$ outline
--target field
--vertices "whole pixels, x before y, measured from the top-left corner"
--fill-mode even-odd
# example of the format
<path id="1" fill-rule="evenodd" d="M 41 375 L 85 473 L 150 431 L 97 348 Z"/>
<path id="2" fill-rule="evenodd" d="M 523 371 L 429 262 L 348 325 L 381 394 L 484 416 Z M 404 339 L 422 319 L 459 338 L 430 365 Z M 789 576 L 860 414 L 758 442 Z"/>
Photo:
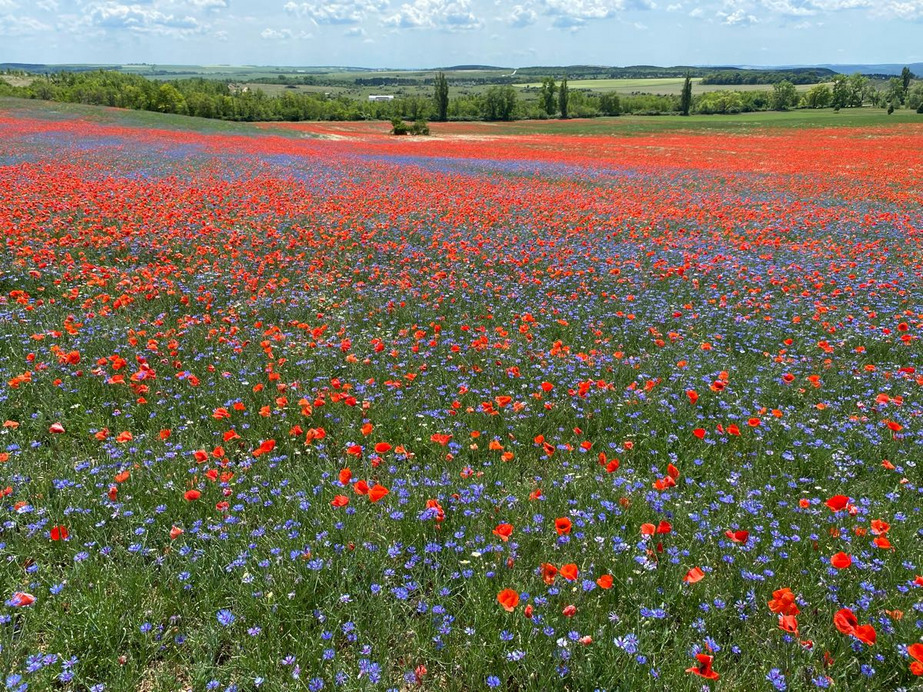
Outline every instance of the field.
<path id="1" fill-rule="evenodd" d="M 568 84 L 569 88 L 601 92 L 613 92 L 621 94 L 647 93 L 665 95 L 677 95 L 681 93 L 685 78 L 679 78 L 613 79 L 591 79 L 569 80 Z M 702 84 L 702 78 L 692 78 L 695 93 L 732 90 L 737 91 L 768 91 L 772 90 L 772 85 L 762 84 L 750 85 L 746 84 L 736 85 Z M 527 89 L 538 89 L 542 86 L 540 82 L 519 85 Z M 815 85 L 809 84 L 796 86 L 799 91 L 806 91 Z"/>
<path id="2" fill-rule="evenodd" d="M 923 679 L 923 504 L 919 452 L 923 436 L 923 286 L 923 125 L 917 116 L 866 111 L 725 118 L 626 118 L 568 122 L 435 125 L 432 138 L 391 138 L 381 123 L 319 123 L 249 126 L 57 104 L 0 103 L 0 596 L 0 671 L 9 690 L 574 690 L 911 690 Z"/>

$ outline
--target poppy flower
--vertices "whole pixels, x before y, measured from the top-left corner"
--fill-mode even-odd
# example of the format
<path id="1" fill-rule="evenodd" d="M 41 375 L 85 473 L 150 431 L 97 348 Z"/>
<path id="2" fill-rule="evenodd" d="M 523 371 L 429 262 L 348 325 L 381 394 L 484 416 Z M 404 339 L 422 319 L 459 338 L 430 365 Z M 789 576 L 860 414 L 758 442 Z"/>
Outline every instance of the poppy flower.
<path id="1" fill-rule="evenodd" d="M 351 471 L 348 467 L 340 470 L 338 476 L 339 483 L 344 486 L 348 485 L 352 477 Z"/>
<path id="2" fill-rule="evenodd" d="M 519 595 L 514 589 L 504 589 L 498 593 L 497 598 L 498 603 L 508 612 L 513 612 L 520 600 Z"/>
<path id="3" fill-rule="evenodd" d="M 841 511 L 847 507 L 849 499 L 846 495 L 835 495 L 828 499 L 825 503 L 828 508 L 835 513 Z"/>
<path id="4" fill-rule="evenodd" d="M 561 576 L 569 581 L 574 581 L 577 579 L 579 572 L 577 565 L 572 563 L 568 563 L 561 566 L 560 571 Z"/>
<path id="5" fill-rule="evenodd" d="M 62 525 L 51 527 L 50 533 L 50 537 L 52 541 L 56 541 L 63 540 L 67 539 L 69 535 L 68 529 Z"/>
<path id="6" fill-rule="evenodd" d="M 65 432 L 63 425 L 59 422 L 55 422 L 49 427 L 49 432 L 53 434 L 60 434 Z"/>
<path id="7" fill-rule="evenodd" d="M 747 542 L 749 536 L 749 532 L 743 530 L 733 531 L 729 530 L 725 532 L 725 536 L 732 541 L 736 543 L 743 544 Z"/>
<path id="8" fill-rule="evenodd" d="M 572 527 L 572 523 L 570 519 L 565 517 L 555 519 L 555 528 L 558 534 L 561 535 L 569 534 Z"/>
<path id="9" fill-rule="evenodd" d="M 850 609 L 843 608 L 834 615 L 834 623 L 836 627 L 841 633 L 849 635 L 853 634 L 858 623 L 858 621 L 854 613 Z"/>
<path id="10" fill-rule="evenodd" d="M 914 661 L 911 663 L 910 668 L 911 673 L 916 676 L 923 676 L 923 644 L 919 643 L 915 643 L 907 646 L 907 653 Z"/>
<path id="11" fill-rule="evenodd" d="M 354 491 L 358 494 L 363 495 L 367 495 L 369 492 L 369 487 L 365 480 L 358 480 L 353 486 Z"/>
<path id="12" fill-rule="evenodd" d="M 184 499 L 191 502 L 199 499 L 201 495 L 200 491 L 193 489 L 189 489 L 184 494 Z"/>
<path id="13" fill-rule="evenodd" d="M 381 454 L 386 453 L 392 449 L 392 445 L 386 442 L 380 442 L 375 445 L 374 449 L 376 453 Z"/>
<path id="14" fill-rule="evenodd" d="M 712 669 L 713 656 L 701 653 L 696 655 L 698 666 L 691 667 L 685 670 L 687 672 L 707 679 L 714 680 L 719 679 L 719 674 Z"/>
<path id="15" fill-rule="evenodd" d="M 553 565 L 549 563 L 541 563 L 541 574 L 544 582 L 548 585 L 552 585 L 558 572 L 557 568 Z"/>
<path id="16" fill-rule="evenodd" d="M 704 571 L 698 567 L 694 567 L 687 572 L 683 579 L 684 583 L 691 584 L 697 583 L 703 579 L 705 575 Z"/>
<path id="17" fill-rule="evenodd" d="M 796 616 L 792 615 L 779 615 L 779 628 L 796 636 L 798 636 L 798 625 Z"/>
<path id="18" fill-rule="evenodd" d="M 706 433 L 705 429 L 701 428 L 695 428 L 692 432 L 692 433 L 696 438 L 701 439 L 699 440 L 704 439 Z"/>
<path id="19" fill-rule="evenodd" d="M 602 589 L 607 590 L 613 587 L 613 578 L 610 574 L 605 574 L 596 579 L 596 584 Z"/>
<path id="20" fill-rule="evenodd" d="M 346 506 L 349 502 L 349 497 L 342 495 L 336 495 L 331 502 L 332 507 L 341 507 Z"/>
<path id="21" fill-rule="evenodd" d="M 569 604 L 563 608 L 562 613 L 565 617 L 573 617 L 577 613 L 577 609 L 575 605 Z"/>
<path id="22" fill-rule="evenodd" d="M 843 552 L 839 552 L 832 556 L 830 561 L 832 566 L 837 569 L 846 569 L 852 564 L 852 560 L 851 556 Z"/>
<path id="23" fill-rule="evenodd" d="M 184 530 L 174 525 L 171 528 L 169 535 L 171 540 L 174 540 L 184 533 Z"/>
<path id="24" fill-rule="evenodd" d="M 799 614 L 800 610 L 795 602 L 796 596 L 788 587 L 773 591 L 773 599 L 769 601 L 768 606 L 772 612 L 782 615 L 795 615 Z"/>
<path id="25" fill-rule="evenodd" d="M 7 603 L 12 607 L 24 607 L 32 605 L 36 599 L 33 595 L 25 592 L 14 592 Z"/>
<path id="26" fill-rule="evenodd" d="M 507 542 L 513 531 L 513 525 L 506 523 L 501 523 L 495 527 L 492 533 L 500 538 L 503 542 Z"/>
<path id="27" fill-rule="evenodd" d="M 378 484 L 376 484 L 369 489 L 369 497 L 370 501 L 374 503 L 380 500 L 389 493 L 388 489 Z"/>

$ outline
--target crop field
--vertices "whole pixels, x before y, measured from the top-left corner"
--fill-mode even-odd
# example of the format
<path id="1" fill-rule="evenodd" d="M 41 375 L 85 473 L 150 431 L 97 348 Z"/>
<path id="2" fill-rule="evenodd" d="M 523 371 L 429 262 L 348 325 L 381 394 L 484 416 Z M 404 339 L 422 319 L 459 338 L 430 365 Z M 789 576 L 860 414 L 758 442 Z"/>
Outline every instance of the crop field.
<path id="1" fill-rule="evenodd" d="M 912 690 L 923 680 L 923 347 L 923 123 L 855 119 L 809 130 L 766 122 L 743 131 L 695 129 L 677 118 L 657 132 L 634 128 L 630 119 L 559 123 L 544 131 L 512 125 L 438 124 L 431 138 L 390 138 L 379 124 L 307 124 L 199 130 L 194 119 L 22 104 L 0 110 L 0 667 L 6 689 L 83 691 L 268 690 Z"/>
<path id="2" fill-rule="evenodd" d="M 662 95 L 680 95 L 685 80 L 681 77 L 676 78 L 602 79 L 588 79 L 570 80 L 567 85 L 573 89 L 603 92 L 614 92 L 620 94 L 647 93 Z M 769 84 L 737 85 L 702 84 L 702 78 L 692 78 L 692 82 L 696 93 L 731 90 L 738 91 L 771 91 L 773 86 Z M 538 89 L 542 86 L 540 82 L 518 85 L 525 89 Z M 796 85 L 798 91 L 808 91 L 814 84 Z"/>

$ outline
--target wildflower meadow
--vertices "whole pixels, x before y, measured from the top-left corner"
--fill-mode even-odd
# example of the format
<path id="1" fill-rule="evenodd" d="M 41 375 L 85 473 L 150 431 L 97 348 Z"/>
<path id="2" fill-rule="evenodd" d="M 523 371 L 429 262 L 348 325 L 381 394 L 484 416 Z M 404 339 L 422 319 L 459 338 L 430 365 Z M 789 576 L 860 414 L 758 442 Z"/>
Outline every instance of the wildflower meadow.
<path id="1" fill-rule="evenodd" d="M 512 126 L 435 124 L 429 139 L 389 138 L 386 124 L 297 124 L 214 131 L 58 113 L 37 107 L 0 113 L 0 680 L 7 690 L 125 691 L 220 690 L 912 690 L 923 682 L 923 347 L 923 125 L 691 131 L 581 133 L 579 121 L 549 132 L 517 132 Z"/>

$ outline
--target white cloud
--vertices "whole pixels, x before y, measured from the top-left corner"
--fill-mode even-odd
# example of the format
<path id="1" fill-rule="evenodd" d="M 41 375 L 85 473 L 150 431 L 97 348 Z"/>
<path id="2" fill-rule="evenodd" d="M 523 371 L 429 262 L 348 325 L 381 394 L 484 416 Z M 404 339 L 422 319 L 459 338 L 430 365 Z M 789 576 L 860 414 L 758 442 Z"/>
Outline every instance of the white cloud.
<path id="1" fill-rule="evenodd" d="M 525 27 L 535 23 L 538 14 L 530 7 L 521 5 L 515 5 L 511 10 L 508 19 L 508 24 L 513 27 Z"/>
<path id="2" fill-rule="evenodd" d="M 162 12 L 154 7 L 137 4 L 130 5 L 110 2 L 92 4 L 86 16 L 87 21 L 95 27 L 113 30 L 127 30 L 132 32 L 179 37 L 202 33 L 205 29 L 202 23 L 193 16 L 169 14 Z"/>
<path id="3" fill-rule="evenodd" d="M 190 4 L 197 8 L 201 9 L 212 10 L 225 9 L 229 7 L 229 0 L 190 0 Z"/>
<path id="4" fill-rule="evenodd" d="M 284 41 L 294 39 L 304 40 L 312 38 L 312 34 L 303 31 L 297 32 L 287 28 L 279 29 L 265 28 L 260 34 L 260 38 L 264 40 L 275 41 Z"/>
<path id="5" fill-rule="evenodd" d="M 730 26 L 748 26 L 757 23 L 759 21 L 753 14 L 748 14 L 742 9 L 738 9 L 731 13 L 720 11 L 716 15 L 723 24 Z"/>
<path id="6" fill-rule="evenodd" d="M 291 1 L 285 4 L 283 8 L 287 13 L 299 17 L 306 17 L 316 24 L 357 24 L 363 22 L 369 14 L 380 12 L 387 8 L 387 0 L 359 0 L 355 2 L 323 2 L 323 0 L 312 0 L 308 2 L 302 2 L 298 3 Z"/>
<path id="7" fill-rule="evenodd" d="M 433 28 L 451 31 L 463 31 L 483 28 L 483 22 L 472 13 L 469 0 L 415 0 L 411 3 L 402 4 L 396 13 L 384 19 L 386 25 L 402 28 Z"/>
<path id="8" fill-rule="evenodd" d="M 44 32 L 50 31 L 51 27 L 32 17 L 24 16 L 15 16 L 8 14 L 0 15 L 0 36 L 11 37 L 17 37 L 32 36 Z"/>

